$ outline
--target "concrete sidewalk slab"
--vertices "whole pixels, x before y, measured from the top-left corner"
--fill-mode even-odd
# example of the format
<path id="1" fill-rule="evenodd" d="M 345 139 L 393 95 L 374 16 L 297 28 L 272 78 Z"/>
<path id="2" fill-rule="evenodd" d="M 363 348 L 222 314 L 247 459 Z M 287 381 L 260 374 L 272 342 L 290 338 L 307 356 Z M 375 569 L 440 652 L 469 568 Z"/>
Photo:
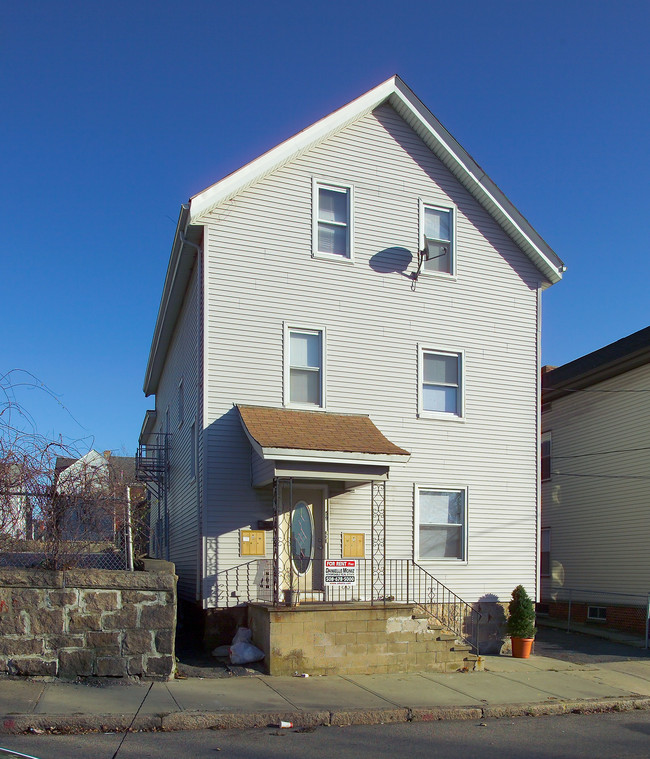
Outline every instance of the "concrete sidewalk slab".
<path id="1" fill-rule="evenodd" d="M 266 684 L 265 678 L 253 677 L 222 679 L 189 680 L 174 681 L 167 683 L 168 690 L 182 711 L 205 711 L 209 712 L 230 711 L 254 712 L 259 711 L 282 711 L 296 708 Z"/>
<path id="2" fill-rule="evenodd" d="M 306 678 L 276 677 L 266 682 L 275 691 L 289 702 L 302 709 L 326 709 L 331 711 L 341 709 L 378 709 L 393 708 L 395 704 L 347 679 L 339 676 Z"/>
<path id="3" fill-rule="evenodd" d="M 45 686 L 44 684 L 30 681 L 26 682 L 10 680 L 0 680 L 0 714 L 16 714 L 31 713 L 34 709 L 42 696 Z"/>
<path id="4" fill-rule="evenodd" d="M 650 697 L 650 680 L 642 678 L 629 674 L 612 670 L 599 670 L 597 671 L 587 671 L 580 673 L 576 673 L 578 677 L 583 677 L 599 684 L 609 689 L 615 688 L 622 689 L 628 693 L 648 697 Z"/>
<path id="5" fill-rule="evenodd" d="M 546 671 L 526 674 L 512 673 L 505 673 L 494 675 L 509 683 L 508 688 L 515 685 L 525 685 L 549 696 L 565 700 L 606 698 L 609 697 L 622 698 L 630 696 L 630 692 L 614 686 L 608 686 L 585 679 L 575 672 L 550 672 Z M 528 699 L 526 700 L 543 700 L 539 697 Z"/>
<path id="6" fill-rule="evenodd" d="M 550 695 L 531 684 L 509 680 L 504 674 L 487 672 L 463 675 L 425 675 L 439 684 L 455 690 L 464 700 L 460 703 L 479 703 L 510 704 L 546 700 Z"/>
<path id="7" fill-rule="evenodd" d="M 650 661 L 636 659 L 632 659 L 627 661 L 600 663 L 599 668 L 606 671 L 615 671 L 628 674 L 643 679 L 650 680 Z"/>
<path id="8" fill-rule="evenodd" d="M 100 687 L 89 685 L 70 683 L 62 684 L 48 683 L 38 703 L 33 711 L 34 714 L 68 714 L 72 715 L 87 714 L 135 714 L 147 694 L 149 685 L 119 685 Z"/>
<path id="9" fill-rule="evenodd" d="M 467 705 L 480 705 L 481 701 L 456 689 L 447 687 L 433 676 L 418 674 L 408 675 L 355 675 L 346 676 L 347 679 L 396 706 L 410 708 L 430 708 L 436 706 L 449 707 Z M 439 677 L 473 677 L 469 674 L 464 675 L 452 675 Z M 477 673 L 481 677 L 486 673 Z"/>
<path id="10" fill-rule="evenodd" d="M 484 662 L 484 670 L 492 672 L 516 672 L 543 671 L 576 671 L 586 669 L 597 669 L 592 665 L 577 664 L 548 657 L 538 656 L 532 656 L 528 659 L 522 659 L 506 656 L 493 655 L 481 657 Z"/>

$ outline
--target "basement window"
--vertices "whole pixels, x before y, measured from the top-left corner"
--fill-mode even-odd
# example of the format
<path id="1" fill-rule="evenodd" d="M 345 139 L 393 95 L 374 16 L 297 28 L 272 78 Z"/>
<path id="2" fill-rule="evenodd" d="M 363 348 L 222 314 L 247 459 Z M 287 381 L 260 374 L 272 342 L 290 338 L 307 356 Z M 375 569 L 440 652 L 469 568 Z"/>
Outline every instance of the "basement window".
<path id="1" fill-rule="evenodd" d="M 590 620 L 595 621 L 606 622 L 607 620 L 606 611 L 606 607 L 598 606 L 588 606 L 587 619 Z"/>

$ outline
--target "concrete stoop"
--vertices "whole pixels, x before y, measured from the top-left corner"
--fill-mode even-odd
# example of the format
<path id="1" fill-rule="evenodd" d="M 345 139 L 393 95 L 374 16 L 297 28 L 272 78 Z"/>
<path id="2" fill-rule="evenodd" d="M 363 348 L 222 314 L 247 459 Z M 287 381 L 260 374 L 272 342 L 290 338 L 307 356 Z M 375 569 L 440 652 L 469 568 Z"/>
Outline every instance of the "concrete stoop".
<path id="1" fill-rule="evenodd" d="M 253 642 L 265 652 L 265 662 L 270 675 L 291 675 L 297 672 L 315 675 L 346 674 L 376 674 L 422 672 L 436 672 L 443 673 L 472 668 L 474 659 L 468 646 L 458 641 L 456 635 L 434 623 L 428 615 L 419 613 L 414 605 L 390 602 L 379 606 L 365 604 L 333 605 L 317 604 L 283 608 L 272 608 L 255 605 L 249 606 L 249 625 L 253 632 Z"/>

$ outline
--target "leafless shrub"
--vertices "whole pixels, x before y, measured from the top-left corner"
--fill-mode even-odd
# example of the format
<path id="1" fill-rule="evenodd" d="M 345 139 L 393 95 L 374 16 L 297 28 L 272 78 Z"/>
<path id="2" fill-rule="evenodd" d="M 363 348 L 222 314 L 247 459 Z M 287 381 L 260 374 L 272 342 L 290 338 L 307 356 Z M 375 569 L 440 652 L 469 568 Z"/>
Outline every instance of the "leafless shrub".
<path id="1" fill-rule="evenodd" d="M 52 393 L 27 372 L 15 369 L 0 376 L 0 563 L 16 565 L 36 565 L 53 570 L 85 565 L 119 568 L 133 564 L 133 537 L 146 534 L 146 500 L 141 486 L 134 485 L 134 473 L 112 463 L 110 452 L 98 453 L 92 449 L 81 457 L 78 443 L 88 445 L 88 441 L 69 442 L 49 439 L 38 433 L 34 420 L 17 399 L 17 389 L 28 386 L 54 397 Z M 129 462 L 128 457 L 116 457 L 115 462 Z M 145 553 L 144 539 L 140 537 L 141 547 Z"/>

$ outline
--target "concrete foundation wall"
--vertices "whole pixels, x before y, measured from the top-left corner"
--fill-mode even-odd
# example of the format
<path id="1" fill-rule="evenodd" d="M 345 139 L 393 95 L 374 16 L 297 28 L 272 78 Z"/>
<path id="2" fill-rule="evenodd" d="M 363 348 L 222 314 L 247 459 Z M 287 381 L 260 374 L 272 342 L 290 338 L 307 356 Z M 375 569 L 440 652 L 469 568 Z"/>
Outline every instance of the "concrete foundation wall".
<path id="1" fill-rule="evenodd" d="M 394 603 L 375 607 L 359 604 L 349 605 L 322 605 L 275 608 L 259 605 L 249 605 L 249 626 L 253 632 L 253 643 L 265 652 L 265 664 L 270 675 L 291 675 L 296 672 L 314 675 L 339 674 L 371 674 L 395 672 L 428 671 L 446 672 L 460 669 L 467 665 L 466 659 L 470 657 L 469 647 L 457 643 L 453 635 L 438 629 L 430 629 L 428 619 L 414 618 L 414 608 L 408 605 Z"/>
<path id="2" fill-rule="evenodd" d="M 176 576 L 169 572 L 135 572 L 79 569 L 63 571 L 50 571 L 34 569 L 0 569 L 0 672 L 26 676 L 52 676 L 68 679 L 83 677 L 120 677 L 133 676 L 168 679 L 175 668 L 174 644 L 176 621 Z"/>

